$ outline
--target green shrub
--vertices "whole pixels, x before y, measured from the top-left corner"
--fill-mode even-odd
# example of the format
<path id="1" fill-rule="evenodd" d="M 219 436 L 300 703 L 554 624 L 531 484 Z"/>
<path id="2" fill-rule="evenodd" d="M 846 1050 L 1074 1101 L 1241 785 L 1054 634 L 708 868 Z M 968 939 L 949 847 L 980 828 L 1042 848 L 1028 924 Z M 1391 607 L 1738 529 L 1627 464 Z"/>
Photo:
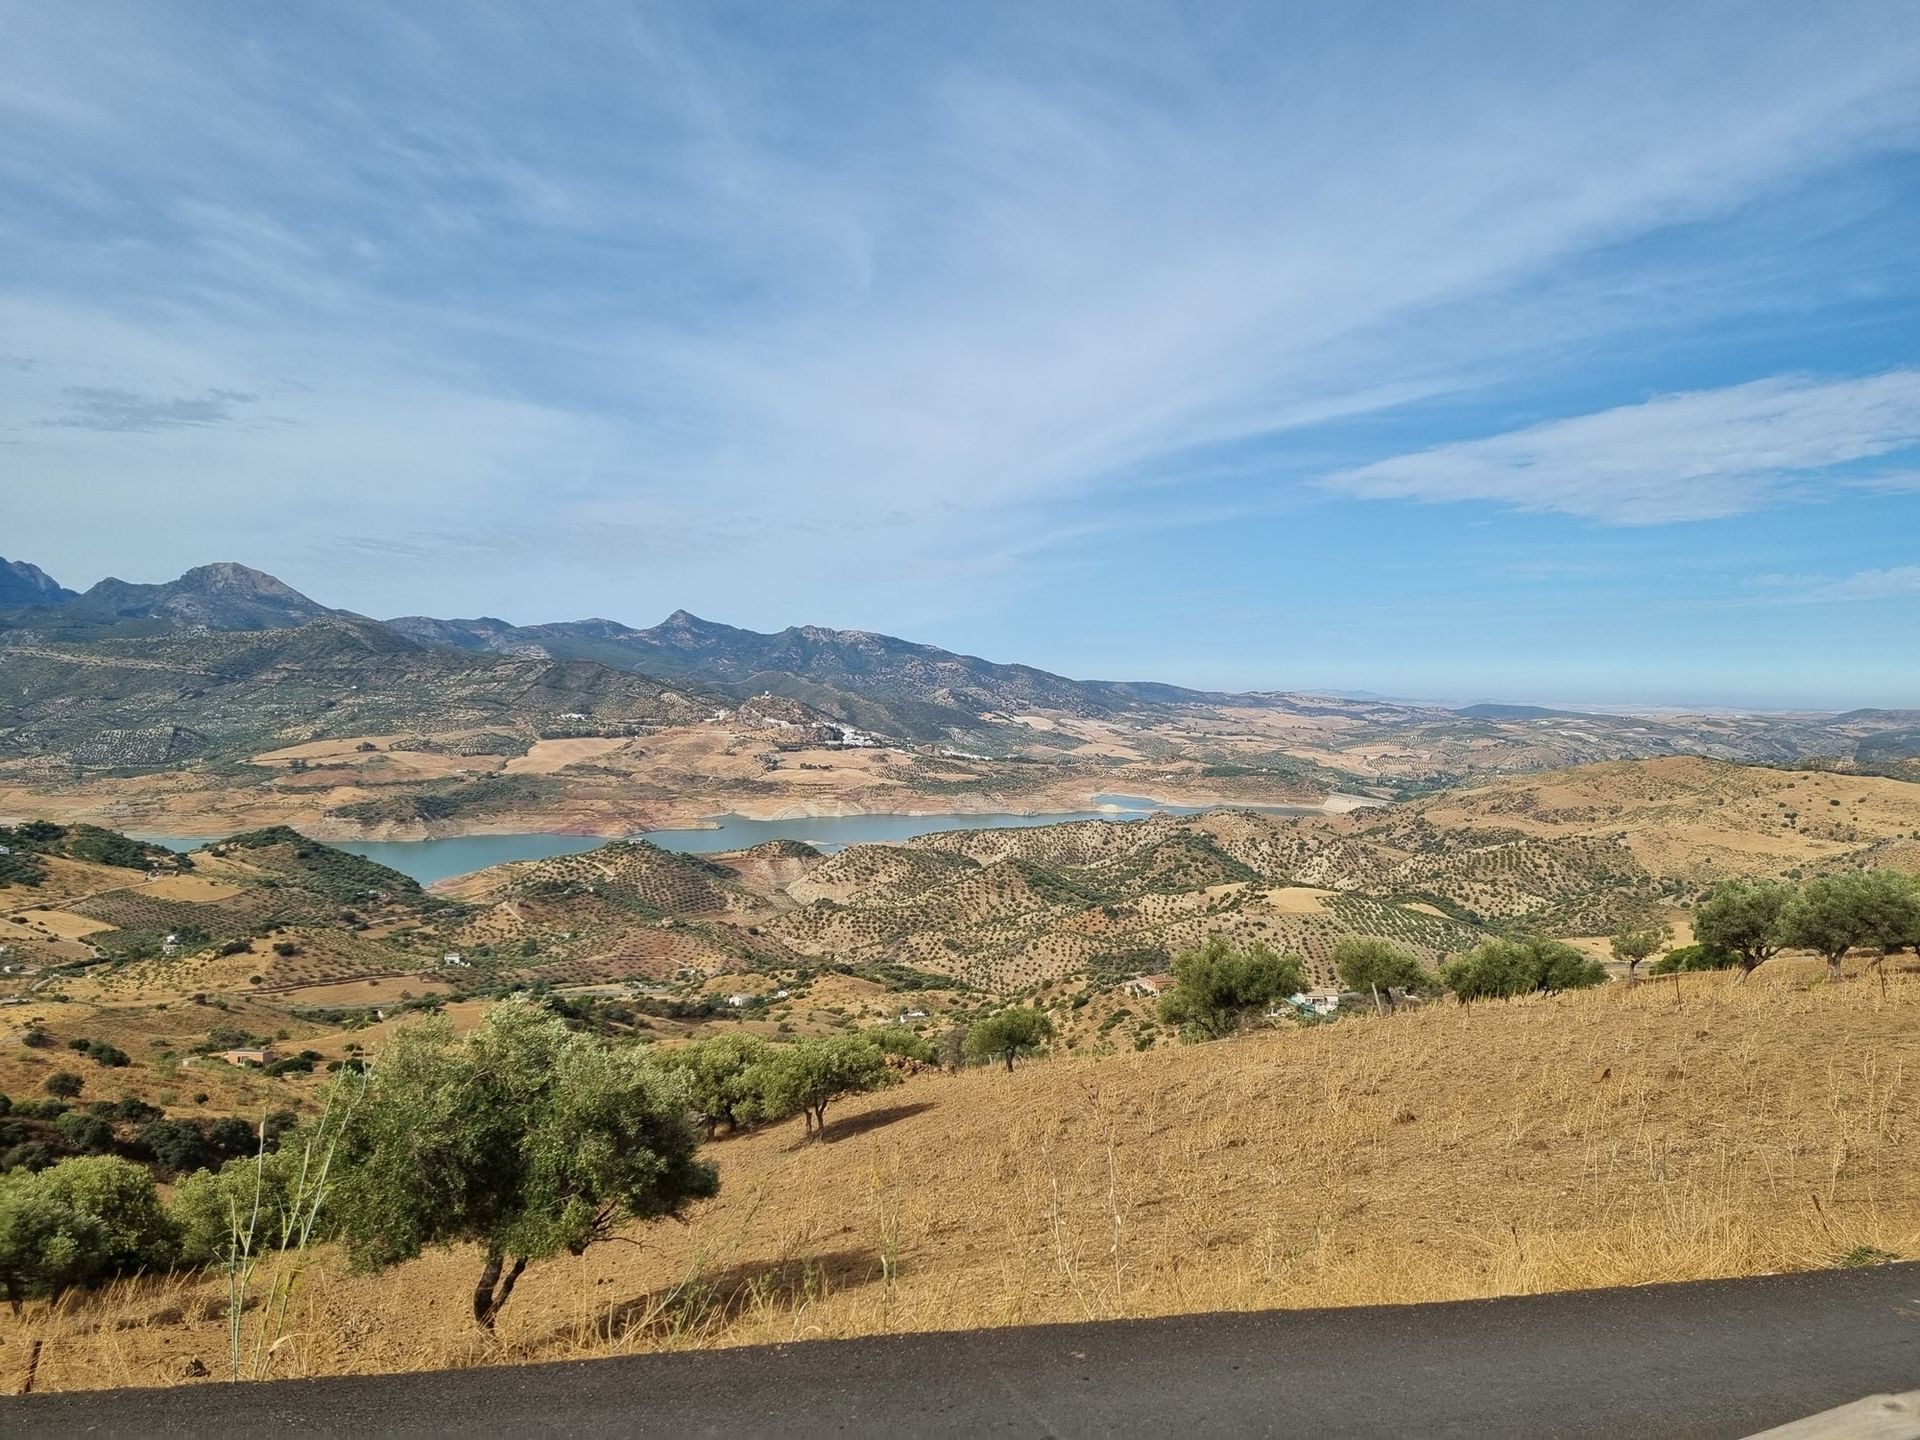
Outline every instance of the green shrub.
<path id="1" fill-rule="evenodd" d="M 1671 950 L 1648 968 L 1648 974 L 1653 975 L 1726 969 L 1738 966 L 1743 962 L 1741 956 L 1734 951 L 1711 945 L 1695 944 Z"/>
<path id="2" fill-rule="evenodd" d="M 54 1123 L 54 1128 L 68 1145 L 82 1153 L 100 1153 L 112 1148 L 114 1138 L 113 1128 L 105 1119 L 82 1112 L 70 1112 L 59 1117 Z"/>
<path id="3" fill-rule="evenodd" d="M 112 1156 L 69 1159 L 35 1174 L 15 1173 L 0 1181 L 0 1286 L 15 1309 L 26 1297 L 49 1296 L 120 1273 L 171 1265 L 177 1254 L 177 1228 L 162 1206 L 151 1176 L 143 1167 Z"/>

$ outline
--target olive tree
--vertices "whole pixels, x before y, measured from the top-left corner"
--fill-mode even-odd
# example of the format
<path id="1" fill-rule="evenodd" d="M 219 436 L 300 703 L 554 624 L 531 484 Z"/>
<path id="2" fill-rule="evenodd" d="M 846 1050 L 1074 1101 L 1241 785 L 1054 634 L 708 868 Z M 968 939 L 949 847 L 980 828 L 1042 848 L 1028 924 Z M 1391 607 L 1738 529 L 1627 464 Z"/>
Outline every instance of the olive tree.
<path id="1" fill-rule="evenodd" d="M 1636 982 L 1638 966 L 1670 942 L 1671 928 L 1662 924 L 1625 927 L 1611 937 L 1610 947 L 1613 958 L 1627 966 L 1629 984 Z"/>
<path id="2" fill-rule="evenodd" d="M 234 1233 L 238 1225 L 267 1242 L 296 1234 L 302 1199 L 302 1156 L 293 1149 L 261 1150 L 253 1156 L 230 1159 L 218 1169 L 198 1169 L 175 1182 L 167 1209 L 179 1231 L 179 1259 L 187 1266 L 209 1265 L 232 1259 L 242 1238 Z M 243 1216 L 252 1218 L 251 1227 L 240 1226 Z"/>
<path id="3" fill-rule="evenodd" d="M 1839 980 L 1846 955 L 1856 947 L 1878 947 L 1883 954 L 1920 939 L 1920 892 L 1909 877 L 1886 871 L 1851 871 L 1817 877 L 1806 884 L 1786 907 L 1781 918 L 1781 935 L 1787 944 L 1814 951 L 1826 961 L 1830 979 Z"/>
<path id="4" fill-rule="evenodd" d="M 1373 993 L 1377 1006 L 1393 1008 L 1393 989 L 1414 990 L 1426 985 L 1431 977 L 1413 955 L 1385 939 L 1361 936 L 1347 936 L 1336 942 L 1330 951 L 1330 958 L 1342 985 L 1349 990 Z"/>
<path id="5" fill-rule="evenodd" d="M 771 1058 L 757 1065 L 751 1081 L 763 1096 L 768 1119 L 802 1114 L 807 1132 L 817 1138 L 824 1137 L 824 1114 L 829 1103 L 845 1096 L 877 1090 L 902 1082 L 899 1073 L 888 1065 L 886 1054 L 875 1042 L 857 1034 L 799 1041 L 775 1051 Z"/>
<path id="6" fill-rule="evenodd" d="M 884 1054 L 923 1064 L 938 1064 L 939 1050 L 931 1040 L 902 1024 L 884 1024 L 867 1028 L 859 1032 L 861 1037 L 869 1040 L 880 1048 Z"/>
<path id="7" fill-rule="evenodd" d="M 1866 916 L 1869 933 L 1868 943 L 1881 949 L 1881 959 L 1908 946 L 1920 949 L 1920 878 L 1890 870 L 1865 871 L 1859 903 Z"/>
<path id="8" fill-rule="evenodd" d="M 1014 1007 L 995 1013 L 969 1027 L 965 1042 L 965 1052 L 968 1057 L 990 1063 L 998 1060 L 1010 1074 L 1017 1058 L 1037 1053 L 1053 1035 L 1053 1024 L 1041 1010 L 1025 1007 Z"/>
<path id="9" fill-rule="evenodd" d="M 1749 974 L 1777 953 L 1784 943 L 1781 925 L 1783 913 L 1794 894 L 1790 886 L 1771 881 L 1734 881 L 1723 882 L 1696 908 L 1692 922 L 1698 943 L 1738 954 L 1743 974 Z"/>
<path id="10" fill-rule="evenodd" d="M 1214 935 L 1201 947 L 1177 954 L 1171 967 L 1176 985 L 1160 1001 L 1161 1017 L 1201 1038 L 1217 1038 L 1236 1032 L 1250 1014 L 1262 1012 L 1306 986 L 1306 963 L 1298 954 L 1279 954 L 1260 942 L 1245 950 L 1236 949 L 1223 937 Z"/>
<path id="11" fill-rule="evenodd" d="M 1441 980 L 1463 1002 L 1487 998 L 1508 998 L 1538 992 L 1552 993 L 1602 984 L 1608 979 L 1603 965 L 1573 947 L 1541 936 L 1487 939 L 1441 966 Z"/>
<path id="12" fill-rule="evenodd" d="M 755 1036 L 723 1033 L 659 1055 L 660 1062 L 685 1078 L 691 1105 L 712 1139 L 723 1122 L 730 1133 L 765 1117 L 765 1098 L 756 1082 L 757 1069 L 771 1054 L 771 1046 Z"/>
<path id="13" fill-rule="evenodd" d="M 331 1215 L 355 1263 L 377 1269 L 416 1257 L 427 1247 L 475 1242 L 484 1257 L 471 1308 L 476 1322 L 489 1329 L 529 1262 L 565 1251 L 577 1255 L 628 1220 L 676 1215 L 690 1200 L 716 1193 L 716 1172 L 695 1157 L 699 1141 L 684 1080 L 637 1051 L 569 1031 L 558 1017 L 537 1007 L 512 1003 L 493 1006 L 475 1032 L 457 1040 L 445 1019 L 429 1020 L 402 1030 L 375 1060 L 362 1098 L 344 1119 L 335 1156 Z"/>
<path id="14" fill-rule="evenodd" d="M 1660 975 L 1729 969 L 1741 965 L 1741 957 L 1735 952 L 1715 946 L 1696 944 L 1671 950 L 1649 968 L 1650 975 Z"/>

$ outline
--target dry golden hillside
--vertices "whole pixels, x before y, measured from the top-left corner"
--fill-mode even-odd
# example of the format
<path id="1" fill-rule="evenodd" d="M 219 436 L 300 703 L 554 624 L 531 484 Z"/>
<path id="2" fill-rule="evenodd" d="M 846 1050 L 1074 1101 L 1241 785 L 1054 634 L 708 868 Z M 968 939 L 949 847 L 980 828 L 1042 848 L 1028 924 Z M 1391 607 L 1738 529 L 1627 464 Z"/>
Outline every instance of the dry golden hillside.
<path id="1" fill-rule="evenodd" d="M 632 1240 L 534 1266 L 488 1340 L 465 1319 L 479 1259 L 467 1251 L 434 1255 L 379 1277 L 348 1275 L 330 1250 L 303 1276 L 274 1374 L 322 1374 L 513 1362 L 655 1349 L 1218 1309 L 1416 1301 L 1861 1263 L 1920 1248 L 1920 977 L 1808 984 L 1813 967 L 1783 960 L 1745 984 L 1714 975 L 1472 1008 L 1447 1005 L 1194 1047 L 910 1079 L 901 1088 L 831 1109 L 826 1143 L 807 1143 L 793 1122 L 718 1143 L 723 1193 L 684 1224 L 633 1229 Z M 224 1284 L 215 1277 L 139 1281 L 4 1321 L 3 1358 L 40 1339 L 39 1389 L 168 1382 L 225 1365 Z"/>
<path id="2" fill-rule="evenodd" d="M 1419 817 L 1437 830 L 1502 830 L 1547 837 L 1624 835 L 1627 847 L 1649 872 L 1707 879 L 1733 874 L 1778 873 L 1796 866 L 1817 866 L 1883 841 L 1920 838 L 1920 784 L 1871 776 L 1738 765 L 1695 756 L 1598 764 L 1509 779 L 1436 795 L 1406 808 L 1393 819 L 1397 826 Z"/>

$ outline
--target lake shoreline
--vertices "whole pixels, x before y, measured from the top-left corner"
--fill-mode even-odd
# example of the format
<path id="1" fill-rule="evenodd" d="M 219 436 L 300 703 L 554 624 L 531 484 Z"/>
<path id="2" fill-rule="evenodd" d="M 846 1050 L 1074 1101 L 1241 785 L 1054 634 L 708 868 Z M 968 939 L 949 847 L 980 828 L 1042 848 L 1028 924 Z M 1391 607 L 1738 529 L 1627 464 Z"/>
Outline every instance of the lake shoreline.
<path id="1" fill-rule="evenodd" d="M 614 818 L 543 824 L 538 814 L 501 817 L 473 825 L 456 822 L 356 826 L 328 816 L 284 818 L 267 823 L 287 825 L 314 840 L 331 845 L 414 843 L 514 835 L 543 835 L 608 841 L 641 837 L 656 831 L 716 830 L 737 819 L 763 823 L 856 819 L 907 820 L 1007 815 L 1024 820 L 1048 816 L 1083 818 L 1088 811 L 1127 815 L 1146 807 L 1174 812 L 1229 810 L 1336 816 L 1364 808 L 1387 808 L 1391 801 L 1336 792 L 1319 800 L 1255 801 L 1215 794 L 1130 793 L 1121 798 L 1143 802 L 1141 806 L 1106 804 L 1106 791 L 1086 795 L 1083 804 L 1066 808 L 1017 806 L 984 798 L 981 804 L 902 809 L 874 809 L 839 801 L 755 805 L 744 798 L 729 809 L 655 818 L 638 814 L 625 824 Z M 203 826 L 183 819 L 162 832 L 131 828 L 123 832 L 136 839 L 218 841 L 249 827 Z"/>
<path id="2" fill-rule="evenodd" d="M 1342 813 L 1325 803 L 1252 806 L 1163 803 L 1154 797 L 1103 792 L 1089 796 L 1089 807 L 1076 810 L 941 810 L 821 815 L 789 814 L 761 817 L 733 812 L 701 817 L 695 825 L 637 827 L 610 835 L 584 831 L 492 830 L 415 838 L 338 838 L 295 826 L 304 835 L 396 869 L 424 885 L 436 885 L 497 866 L 584 852 L 620 840 L 642 840 L 674 852 L 704 855 L 735 853 L 775 841 L 798 841 L 828 853 L 859 844 L 903 844 L 921 836 L 955 830 L 1032 828 L 1089 821 L 1127 823 L 1157 816 L 1184 816 L 1235 808 L 1300 818 Z M 187 851 L 223 839 L 224 835 L 205 836 L 130 831 L 135 838 Z"/>

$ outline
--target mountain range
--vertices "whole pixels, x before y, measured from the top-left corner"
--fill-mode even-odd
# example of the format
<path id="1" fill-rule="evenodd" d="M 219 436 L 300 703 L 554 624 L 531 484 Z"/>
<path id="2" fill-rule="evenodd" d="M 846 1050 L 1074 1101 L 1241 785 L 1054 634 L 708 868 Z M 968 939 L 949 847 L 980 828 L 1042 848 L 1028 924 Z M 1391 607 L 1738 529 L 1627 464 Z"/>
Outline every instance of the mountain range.
<path id="1" fill-rule="evenodd" d="M 1598 714 L 1489 702 L 1459 708 L 1281 690 L 1234 696 L 1151 683 L 1079 680 L 874 633 L 798 625 L 767 635 L 676 612 L 649 629 L 600 618 L 520 627 L 500 619 L 372 618 L 320 604 L 270 575 L 237 563 L 206 564 L 160 585 L 107 579 L 78 594 L 24 561 L 0 561 L 0 762 L 86 771 L 169 768 L 191 759 L 219 765 L 322 739 L 417 735 L 460 755 L 514 736 L 505 757 L 551 737 L 635 737 L 749 707 L 759 725 L 821 735 L 856 731 L 977 765 L 928 766 L 898 795 L 871 773 L 830 794 L 835 803 L 913 805 L 959 790 L 986 800 L 1030 794 L 1036 760 L 1060 777 L 1045 783 L 1091 795 L 1145 781 L 1217 798 L 1290 800 L 1344 790 L 1398 796 L 1474 778 L 1604 760 L 1682 754 L 1767 763 L 1817 763 L 1920 779 L 1920 713 L 1859 710 L 1840 715 Z M 716 757 L 667 759 L 640 790 L 685 795 L 690 781 L 721 774 Z M 761 770 L 731 776 L 729 797 L 787 794 L 804 804 L 814 792 L 758 778 L 780 768 L 777 746 L 760 752 Z M 522 789 L 536 788 L 532 760 L 512 771 Z"/>
<path id="2" fill-rule="evenodd" d="M 521 627 L 496 618 L 454 619 L 408 616 L 382 622 L 321 605 L 266 573 L 230 562 L 200 566 L 167 583 L 135 584 L 110 578 L 77 595 L 25 562 L 0 562 L 0 576 L 14 577 L 0 607 L 0 635 L 26 632 L 47 640 L 70 643 L 159 638 L 213 632 L 243 634 L 301 628 L 321 621 L 365 631 L 375 625 L 410 647 L 508 659 L 587 662 L 738 698 L 770 693 L 799 701 L 830 720 L 919 740 L 974 734 L 989 717 L 1043 710 L 1102 717 L 1159 705 L 1200 703 L 1224 698 L 1164 685 L 1077 681 L 1028 666 L 996 663 L 880 634 L 799 625 L 768 635 L 707 621 L 682 610 L 647 630 L 600 618 Z"/>

